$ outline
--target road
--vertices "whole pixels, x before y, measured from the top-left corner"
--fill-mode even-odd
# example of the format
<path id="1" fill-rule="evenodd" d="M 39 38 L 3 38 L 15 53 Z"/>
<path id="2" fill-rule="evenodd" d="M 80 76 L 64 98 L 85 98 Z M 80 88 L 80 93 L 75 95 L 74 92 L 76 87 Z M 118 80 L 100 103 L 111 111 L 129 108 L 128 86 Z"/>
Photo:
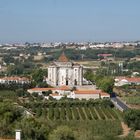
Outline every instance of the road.
<path id="1" fill-rule="evenodd" d="M 111 97 L 111 100 L 113 103 L 119 110 L 124 111 L 128 109 L 127 105 L 119 99 L 117 97 L 113 97 L 112 99 Z"/>

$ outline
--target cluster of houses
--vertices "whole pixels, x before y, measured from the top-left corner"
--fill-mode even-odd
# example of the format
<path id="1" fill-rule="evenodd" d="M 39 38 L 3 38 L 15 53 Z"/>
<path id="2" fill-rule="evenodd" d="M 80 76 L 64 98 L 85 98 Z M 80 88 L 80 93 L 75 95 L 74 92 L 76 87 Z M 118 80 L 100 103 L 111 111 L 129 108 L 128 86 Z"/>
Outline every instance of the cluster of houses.
<path id="1" fill-rule="evenodd" d="M 0 84 L 8 84 L 12 83 L 21 84 L 27 84 L 31 82 L 29 78 L 25 77 L 21 77 L 16 76 L 12 77 L 4 77 L 0 78 Z"/>
<path id="2" fill-rule="evenodd" d="M 31 94 L 38 93 L 38 95 L 43 95 L 44 92 L 52 91 L 50 92 L 52 93 L 46 96 L 43 97 L 47 99 L 50 97 L 53 97 L 54 99 L 59 100 L 64 97 L 75 99 L 88 99 L 86 100 L 93 99 L 97 99 L 110 98 L 110 95 L 109 94 L 104 92 L 100 90 L 86 90 L 82 89 L 76 90 L 77 89 L 73 90 L 68 86 L 60 86 L 62 87 L 54 88 L 36 88 L 28 89 L 28 92 Z"/>
<path id="3" fill-rule="evenodd" d="M 63 52 L 57 61 L 52 62 L 48 68 L 48 77 L 46 82 L 53 87 L 51 88 L 37 88 L 37 87 L 30 89 L 26 90 L 31 94 L 36 93 L 39 95 L 43 95 L 45 97 L 43 98 L 49 99 L 49 97 L 51 97 L 57 100 L 58 100 L 64 97 L 75 99 L 97 99 L 110 98 L 110 96 L 109 94 L 95 88 L 93 88 L 93 85 L 90 85 L 90 87 L 84 87 L 83 76 L 83 67 L 80 65 L 73 62 L 67 58 Z M 122 86 L 127 84 L 132 85 L 130 84 L 140 85 L 140 78 L 132 77 L 116 77 L 115 80 L 115 86 Z M 0 83 L 3 84 L 8 83 L 25 84 L 29 83 L 32 81 L 28 78 L 24 77 L 18 77 L 14 76 L 16 77 L 6 77 L 0 78 Z M 107 57 L 107 56 L 111 56 L 111 54 L 100 54 L 100 56 Z M 52 91 L 48 93 L 50 94 L 43 94 L 49 91 Z"/>
<path id="4" fill-rule="evenodd" d="M 65 56 L 64 51 L 59 58 L 58 61 L 54 61 L 53 64 L 52 62 L 48 68 L 48 79 L 47 83 L 51 85 L 54 88 L 37 88 L 37 87 L 30 89 L 26 90 L 31 94 L 36 93 L 39 95 L 43 95 L 47 100 L 50 96 L 51 97 L 55 99 L 58 100 L 64 97 L 75 99 L 77 98 L 80 99 L 90 99 L 109 98 L 110 96 L 110 95 L 100 90 L 97 90 L 90 87 L 91 88 L 82 88 L 83 86 L 83 68 L 81 65 L 74 63 Z M 2 77 L 4 78 L 0 78 L 0 83 L 4 84 L 7 83 L 14 83 L 21 84 L 30 83 L 30 79 L 29 79 L 25 77 Z M 42 94 L 49 91 L 52 91 L 48 94 Z M 72 88 L 75 87 L 77 88 Z"/>
<path id="5" fill-rule="evenodd" d="M 75 99 L 87 99 L 87 100 L 92 98 L 93 99 L 97 99 L 110 98 L 110 95 L 109 94 L 104 92 L 100 90 L 92 89 L 75 89 L 73 90 L 72 86 L 68 86 L 64 85 L 62 86 L 61 86 L 50 88 L 37 88 L 37 87 L 30 89 L 26 90 L 31 94 L 36 93 L 38 93 L 38 95 L 43 95 L 44 91 L 45 92 L 51 91 L 51 94 L 47 96 L 44 96 L 45 99 L 49 99 L 49 97 L 51 97 L 57 100 L 58 100 L 64 97 Z M 30 79 L 26 77 L 21 77 L 15 76 L 13 77 L 1 77 L 0 80 L 0 84 L 12 84 L 10 83 L 19 84 L 27 84 L 31 82 L 31 80 Z"/>

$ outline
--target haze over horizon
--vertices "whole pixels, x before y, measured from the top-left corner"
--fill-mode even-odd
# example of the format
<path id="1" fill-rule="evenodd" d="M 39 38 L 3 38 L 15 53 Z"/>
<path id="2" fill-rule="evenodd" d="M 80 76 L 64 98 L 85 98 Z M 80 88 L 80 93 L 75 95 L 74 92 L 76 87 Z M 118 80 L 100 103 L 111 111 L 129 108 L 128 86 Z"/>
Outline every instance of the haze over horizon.
<path id="1" fill-rule="evenodd" d="M 87 41 L 85 42 L 92 41 L 90 42 L 97 41 L 101 42 L 110 41 L 131 41 L 140 40 L 140 32 L 139 28 L 140 22 L 140 0 L 115 0 L 117 1 L 108 0 L 104 1 L 100 0 L 69 0 L 71 1 L 65 0 L 40 0 L 42 1 L 34 0 L 26 0 L 22 1 L 16 0 L 0 0 L 0 42 L 4 43 L 9 42 L 38 42 L 78 42 L 78 41 L 82 42 Z"/>

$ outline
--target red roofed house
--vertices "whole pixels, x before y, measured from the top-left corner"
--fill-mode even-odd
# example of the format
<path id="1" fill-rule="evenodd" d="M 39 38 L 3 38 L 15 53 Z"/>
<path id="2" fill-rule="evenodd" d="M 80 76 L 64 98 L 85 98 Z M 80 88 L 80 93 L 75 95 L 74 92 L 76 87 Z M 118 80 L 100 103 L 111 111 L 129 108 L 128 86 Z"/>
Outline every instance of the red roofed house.
<path id="1" fill-rule="evenodd" d="M 83 99 L 88 99 L 86 100 L 90 99 L 94 99 L 105 98 L 110 98 L 110 95 L 101 91 L 102 90 L 75 90 L 77 91 L 73 91 L 73 94 L 74 98 Z"/>
<path id="2" fill-rule="evenodd" d="M 122 86 L 127 84 L 132 85 L 130 84 L 140 85 L 140 77 L 116 77 L 115 80 L 115 86 Z"/>
<path id="3" fill-rule="evenodd" d="M 33 93 L 39 93 L 37 94 L 42 95 L 43 92 L 46 92 L 50 90 L 52 91 L 52 95 L 51 93 L 50 96 L 58 100 L 65 96 L 67 96 L 71 94 L 71 88 L 70 88 L 67 86 L 60 86 L 62 87 L 54 88 L 36 88 L 28 89 L 27 91 L 32 94 Z M 46 97 L 45 97 L 46 99 L 48 98 Z"/>
<path id="4" fill-rule="evenodd" d="M 67 96 L 67 98 L 71 98 L 76 99 L 74 98 L 83 99 L 97 99 L 102 98 L 100 99 L 105 98 L 110 98 L 110 95 L 106 93 L 101 91 L 102 90 L 79 90 L 71 91 L 71 89 L 70 88 L 66 86 L 67 87 L 51 88 L 38 88 L 28 89 L 28 92 L 32 94 L 32 93 L 37 92 L 35 93 L 39 93 L 39 95 L 42 95 L 42 93 L 50 90 L 52 91 L 52 95 L 51 93 L 50 96 L 58 100 L 65 96 Z"/>
<path id="5" fill-rule="evenodd" d="M 19 77 L 16 76 L 12 77 L 4 77 L 0 78 L 0 83 L 2 84 L 4 84 L 9 83 L 7 84 L 12 83 L 23 84 L 30 83 L 30 79 L 25 77 Z"/>
<path id="6" fill-rule="evenodd" d="M 98 56 L 107 57 L 112 56 L 112 54 L 98 54 Z"/>

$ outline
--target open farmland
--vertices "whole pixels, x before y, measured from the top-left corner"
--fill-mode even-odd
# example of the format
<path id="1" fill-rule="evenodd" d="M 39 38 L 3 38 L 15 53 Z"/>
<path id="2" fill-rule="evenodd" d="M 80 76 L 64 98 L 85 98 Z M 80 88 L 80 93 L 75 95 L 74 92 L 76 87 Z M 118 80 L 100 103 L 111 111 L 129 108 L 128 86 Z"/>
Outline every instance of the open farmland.
<path id="1" fill-rule="evenodd" d="M 50 123 L 51 122 L 58 124 L 71 126 L 75 131 L 84 131 L 81 133 L 85 133 L 85 131 L 91 132 L 94 137 L 97 136 L 104 136 L 108 134 L 118 136 L 116 135 L 121 135 L 122 133 L 121 121 L 120 120 L 122 116 L 121 112 L 113 108 L 95 107 L 58 107 L 52 108 L 52 107 L 47 109 L 47 114 L 46 112 L 47 119 Z M 82 127 L 84 129 L 78 129 Z M 86 140 L 86 135 L 85 138 Z"/>
<path id="2" fill-rule="evenodd" d="M 28 108 L 30 110 L 35 113 L 35 118 L 42 120 L 46 122 L 55 128 L 61 125 L 62 126 L 69 126 L 76 134 L 74 135 L 78 135 L 79 139 L 80 140 L 84 137 L 85 140 L 89 138 L 88 134 L 92 134 L 92 139 L 97 136 L 97 137 L 104 136 L 108 135 L 108 133 L 111 135 L 117 136 L 122 134 L 122 128 L 121 124 L 122 118 L 123 113 L 113 107 L 112 103 L 108 100 L 61 100 L 59 101 L 47 101 L 42 104 L 42 103 L 38 102 L 26 103 L 24 107 Z M 80 138 L 79 133 L 81 133 L 82 138 Z"/>
<path id="3" fill-rule="evenodd" d="M 123 100 L 128 104 L 136 105 L 140 105 L 140 96 L 130 96 L 128 97 L 122 97 Z"/>
<path id="4" fill-rule="evenodd" d="M 119 120 L 121 118 L 121 114 L 118 110 L 110 108 L 98 107 L 65 107 L 67 108 L 63 107 L 57 107 L 53 108 L 47 108 L 47 119 L 52 120 L 68 120 L 66 121 L 75 120 Z"/>

